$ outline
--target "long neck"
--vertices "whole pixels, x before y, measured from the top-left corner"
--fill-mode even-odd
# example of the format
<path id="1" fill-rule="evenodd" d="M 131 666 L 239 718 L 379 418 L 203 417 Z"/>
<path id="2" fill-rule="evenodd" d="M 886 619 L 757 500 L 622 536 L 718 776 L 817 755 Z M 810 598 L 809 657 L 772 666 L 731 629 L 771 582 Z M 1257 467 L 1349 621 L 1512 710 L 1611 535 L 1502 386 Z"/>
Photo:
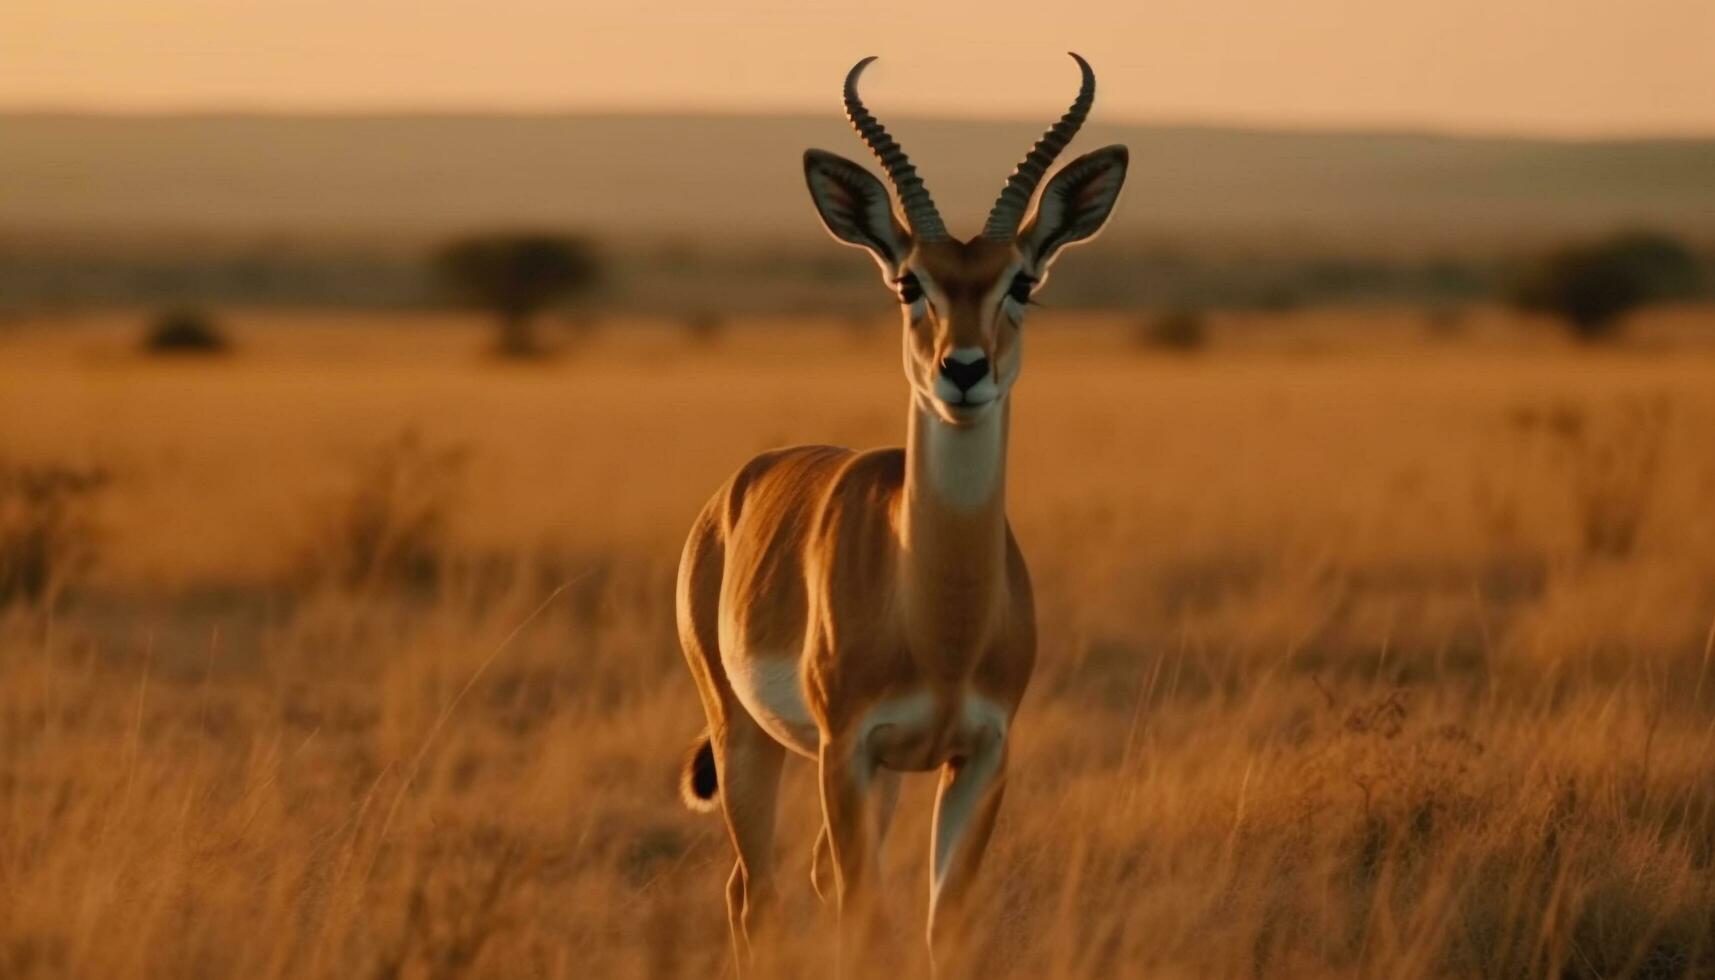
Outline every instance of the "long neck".
<path id="1" fill-rule="evenodd" d="M 953 427 L 913 400 L 908 436 L 904 510 L 901 521 L 904 598 L 909 629 L 939 657 L 958 657 L 996 626 L 1007 594 L 1006 559 L 1005 477 L 1009 405 L 1003 404 L 969 427 Z"/>

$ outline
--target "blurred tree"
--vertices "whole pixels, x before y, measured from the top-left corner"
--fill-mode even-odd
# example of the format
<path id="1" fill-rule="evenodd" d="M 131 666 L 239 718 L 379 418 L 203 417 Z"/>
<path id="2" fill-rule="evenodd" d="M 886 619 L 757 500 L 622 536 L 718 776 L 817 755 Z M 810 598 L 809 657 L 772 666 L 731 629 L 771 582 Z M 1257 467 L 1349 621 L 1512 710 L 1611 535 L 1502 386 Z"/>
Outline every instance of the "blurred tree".
<path id="1" fill-rule="evenodd" d="M 1204 348 L 1208 341 L 1208 330 L 1205 317 L 1199 310 L 1188 308 L 1172 308 L 1144 319 L 1139 323 L 1136 338 L 1141 345 L 1154 348 L 1185 353 L 1195 352 Z"/>
<path id="2" fill-rule="evenodd" d="M 229 344 L 218 323 L 210 314 L 196 308 L 177 308 L 160 313 L 148 325 L 143 341 L 143 348 L 146 353 L 164 355 L 195 354 L 203 355 L 225 353 L 229 348 Z"/>
<path id="3" fill-rule="evenodd" d="M 685 330 L 690 341 L 699 346 L 711 346 L 718 341 L 726 325 L 720 314 L 710 309 L 698 309 L 686 315 L 684 322 Z"/>
<path id="4" fill-rule="evenodd" d="M 1649 232 L 1631 232 L 1588 243 L 1566 246 L 1543 255 L 1523 269 L 1508 289 L 1508 300 L 1517 308 L 1560 316 L 1578 340 L 1597 341 L 1614 336 L 1627 314 L 1646 304 L 1695 295 L 1700 285 L 1701 271 L 1697 258 L 1685 244 L 1670 236 Z"/>
<path id="5" fill-rule="evenodd" d="M 517 233 L 505 232 L 474 236 L 450 242 L 434 258 L 435 273 L 468 302 L 491 311 L 500 319 L 499 351 L 509 356 L 527 357 L 541 353 L 534 328 L 536 314 L 554 302 L 589 287 L 599 278 L 600 266 L 592 246 L 581 238 L 547 233 Z"/>

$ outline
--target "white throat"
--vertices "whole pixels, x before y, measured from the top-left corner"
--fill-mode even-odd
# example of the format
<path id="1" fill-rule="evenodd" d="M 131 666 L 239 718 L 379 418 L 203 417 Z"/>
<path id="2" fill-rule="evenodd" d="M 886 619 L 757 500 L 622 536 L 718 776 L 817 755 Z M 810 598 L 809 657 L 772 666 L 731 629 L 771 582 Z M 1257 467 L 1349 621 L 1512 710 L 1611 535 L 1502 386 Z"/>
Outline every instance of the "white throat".
<path id="1" fill-rule="evenodd" d="M 925 470 L 934 493 L 944 502 L 957 507 L 974 508 L 990 502 L 999 490 L 1004 477 L 1005 441 L 1004 405 L 996 405 L 970 425 L 959 427 L 947 423 L 931 410 L 920 408 Z"/>

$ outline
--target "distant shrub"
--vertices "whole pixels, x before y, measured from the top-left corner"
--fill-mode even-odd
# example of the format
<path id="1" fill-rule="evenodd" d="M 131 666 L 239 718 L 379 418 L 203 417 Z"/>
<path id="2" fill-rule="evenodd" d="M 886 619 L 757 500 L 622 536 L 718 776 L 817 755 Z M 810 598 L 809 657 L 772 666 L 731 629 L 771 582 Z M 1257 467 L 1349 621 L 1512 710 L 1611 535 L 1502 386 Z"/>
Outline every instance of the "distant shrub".
<path id="1" fill-rule="evenodd" d="M 346 495 L 333 505 L 322 524 L 316 529 L 306 563 L 310 576 L 347 590 L 368 591 L 380 588 L 430 589 L 439 583 L 447 561 L 449 520 L 461 491 L 469 453 L 463 448 L 430 445 L 415 430 L 407 430 L 354 462 Z"/>
<path id="2" fill-rule="evenodd" d="M 498 351 L 506 356 L 527 357 L 543 353 L 534 328 L 537 314 L 555 302 L 596 283 L 601 270 L 593 245 L 581 238 L 551 233 L 503 232 L 458 239 L 442 248 L 433 259 L 435 273 L 464 301 L 487 310 L 498 317 L 499 335 Z"/>
<path id="3" fill-rule="evenodd" d="M 1203 349 L 1208 343 L 1206 317 L 1199 311 L 1188 309 L 1173 309 L 1145 318 L 1138 326 L 1137 340 L 1142 346 L 1180 352 L 1191 352 Z"/>
<path id="4" fill-rule="evenodd" d="M 229 350 L 230 345 L 216 321 L 205 311 L 185 308 L 167 311 L 157 316 L 149 325 L 144 340 L 144 350 L 149 353 L 166 355 L 181 354 L 219 354 Z"/>
<path id="5" fill-rule="evenodd" d="M 718 342 L 726 327 L 725 319 L 717 312 L 707 309 L 700 309 L 690 313 L 684 318 L 683 325 L 689 340 L 699 346 L 710 346 Z"/>
<path id="6" fill-rule="evenodd" d="M 1696 258 L 1686 245 L 1670 236 L 1643 232 L 1617 235 L 1594 242 L 1565 246 L 1537 258 L 1516 275 L 1507 292 L 1507 299 L 1517 308 L 1554 315 L 1563 321 L 1576 339 L 1590 342 L 1614 337 L 1627 314 L 1647 304 L 1689 296 L 1697 291 L 1701 274 Z"/>
<path id="7" fill-rule="evenodd" d="M 86 570 L 96 556 L 97 532 L 92 511 L 100 494 L 110 483 L 110 473 L 98 468 L 80 468 L 54 464 L 24 465 L 0 461 L 0 607 L 19 602 L 35 602 L 52 596 Z"/>

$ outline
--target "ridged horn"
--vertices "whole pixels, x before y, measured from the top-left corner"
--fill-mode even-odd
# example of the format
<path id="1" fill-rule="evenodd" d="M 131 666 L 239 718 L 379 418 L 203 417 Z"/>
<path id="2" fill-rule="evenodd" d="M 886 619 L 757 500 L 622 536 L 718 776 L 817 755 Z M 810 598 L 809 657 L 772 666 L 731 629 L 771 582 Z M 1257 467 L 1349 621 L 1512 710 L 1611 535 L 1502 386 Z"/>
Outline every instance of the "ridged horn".
<path id="1" fill-rule="evenodd" d="M 862 71 L 877 58 L 871 55 L 858 62 L 847 75 L 844 86 L 844 100 L 847 117 L 858 134 L 878 158 L 896 189 L 910 229 L 918 241 L 935 242 L 949 240 L 948 232 L 928 191 L 904 152 L 886 130 L 865 107 L 857 92 L 857 83 Z"/>
<path id="2" fill-rule="evenodd" d="M 1093 104 L 1095 92 L 1095 78 L 1090 65 L 1076 52 L 1068 52 L 1081 69 L 1082 81 L 1076 98 L 1061 119 L 1045 132 L 1008 179 L 985 224 L 982 236 L 991 240 L 1010 241 L 1016 234 L 1037 188 L 1049 167 L 1070 142 L 1085 121 Z"/>

